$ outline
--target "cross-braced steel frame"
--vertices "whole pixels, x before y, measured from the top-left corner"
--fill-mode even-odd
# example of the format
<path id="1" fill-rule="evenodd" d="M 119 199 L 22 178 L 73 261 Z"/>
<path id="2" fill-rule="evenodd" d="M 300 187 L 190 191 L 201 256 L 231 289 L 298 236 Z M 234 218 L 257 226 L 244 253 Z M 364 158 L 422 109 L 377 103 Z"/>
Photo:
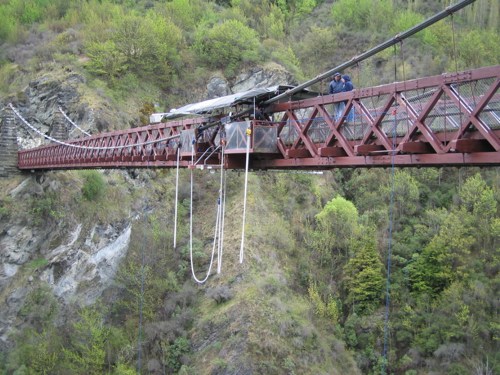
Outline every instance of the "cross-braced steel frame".
<path id="1" fill-rule="evenodd" d="M 325 95 L 305 100 L 280 102 L 270 105 L 265 111 L 272 115 L 272 121 L 264 122 L 248 121 L 251 130 L 258 126 L 276 128 L 274 141 L 275 151 L 262 152 L 252 146 L 262 140 L 250 136 L 251 148 L 250 167 L 254 169 L 326 169 L 340 167 L 385 167 L 393 164 L 397 166 L 439 166 L 500 165 L 500 66 L 489 67 L 360 89 L 335 95 Z M 19 152 L 19 169 L 57 169 L 143 167 L 175 167 L 177 149 L 181 154 L 181 166 L 188 167 L 191 159 L 189 148 L 178 147 L 180 136 L 206 126 L 210 120 L 202 118 L 175 121 L 97 135 L 66 142 L 73 146 L 54 144 Z M 196 137 L 196 155 L 211 148 L 215 151 L 219 145 L 221 124 L 205 131 Z M 227 150 L 225 164 L 227 168 L 242 168 L 245 149 Z"/>

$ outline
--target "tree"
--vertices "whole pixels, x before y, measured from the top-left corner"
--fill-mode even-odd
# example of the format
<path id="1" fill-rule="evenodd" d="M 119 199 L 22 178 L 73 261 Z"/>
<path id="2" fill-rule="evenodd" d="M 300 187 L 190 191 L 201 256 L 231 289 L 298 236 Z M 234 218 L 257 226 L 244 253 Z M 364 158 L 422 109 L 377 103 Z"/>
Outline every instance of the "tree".
<path id="1" fill-rule="evenodd" d="M 434 297 L 447 287 L 449 284 L 459 276 L 465 276 L 468 272 L 466 265 L 466 256 L 470 253 L 470 249 L 475 240 L 471 234 L 470 217 L 463 209 L 448 215 L 441 227 L 439 232 L 424 249 L 421 254 L 414 254 L 412 263 L 409 264 L 408 268 L 412 289 L 418 293 L 426 293 Z"/>
<path id="2" fill-rule="evenodd" d="M 257 33 L 252 29 L 237 20 L 228 20 L 209 29 L 199 27 L 196 38 L 196 48 L 202 59 L 208 66 L 218 69 L 224 69 L 228 75 L 233 75 L 237 67 L 243 62 L 256 62 L 258 59 L 258 52 L 259 42 Z"/>
<path id="3" fill-rule="evenodd" d="M 351 239 L 358 227 L 358 212 L 353 203 L 340 196 L 337 196 L 326 204 L 322 211 L 316 215 L 317 231 L 319 231 L 321 237 L 327 240 L 329 247 L 326 251 L 339 250 L 339 254 L 341 250 L 347 251 Z"/>
<path id="4" fill-rule="evenodd" d="M 413 178 L 409 172 L 400 170 L 395 173 L 394 180 L 394 192 L 395 218 L 400 220 L 405 219 L 409 219 L 416 213 L 419 203 L 419 189 L 417 181 Z M 387 193 L 390 193 L 391 187 L 387 186 Z"/>
<path id="5" fill-rule="evenodd" d="M 94 308 L 84 308 L 80 313 L 79 320 L 73 323 L 73 328 L 70 338 L 71 346 L 67 348 L 63 348 L 63 353 L 69 366 L 74 374 L 100 374 L 105 373 L 105 368 L 106 349 L 105 345 L 111 331 L 105 326 L 101 313 Z"/>
<path id="6" fill-rule="evenodd" d="M 500 35 L 494 31 L 488 30 L 471 30 L 460 37 L 458 44 L 458 52 L 461 69 L 466 69 L 475 68 L 488 65 L 493 65 L 498 63 L 498 56 L 500 56 Z"/>
<path id="7" fill-rule="evenodd" d="M 118 49 L 116 45 L 113 41 L 109 40 L 102 43 L 98 42 L 90 42 L 87 46 L 87 54 L 89 60 L 86 66 L 89 71 L 97 75 L 102 76 L 112 81 L 121 75 L 127 69 L 126 58 Z"/>
<path id="8" fill-rule="evenodd" d="M 61 361 L 61 349 L 62 342 L 60 333 L 54 327 L 50 327 L 39 333 L 30 328 L 24 329 L 17 338 L 17 346 L 8 354 L 7 361 L 7 367 L 8 373 L 45 374 L 51 374 L 58 373 L 57 369 L 60 365 Z M 26 372 L 20 372 L 21 368 Z"/>
<path id="9" fill-rule="evenodd" d="M 390 28 L 392 24 L 394 11 L 393 8 L 392 1 L 386 0 L 340 0 L 335 2 L 332 8 L 332 14 L 333 18 L 336 22 L 352 29 L 362 29 L 371 30 L 375 32 L 381 32 Z"/>
<path id="10" fill-rule="evenodd" d="M 347 297 L 346 299 L 347 305 L 351 306 L 356 313 L 367 313 L 372 311 L 379 303 L 383 294 L 384 279 L 383 274 L 383 266 L 376 248 L 376 244 L 375 229 L 364 228 L 358 237 L 354 239 L 351 249 L 352 256 L 344 267 L 344 281 Z"/>
<path id="11" fill-rule="evenodd" d="M 459 195 L 461 207 L 469 214 L 473 216 L 471 224 L 474 228 L 473 232 L 478 243 L 483 244 L 483 247 L 489 244 L 493 241 L 495 232 L 493 229 L 495 222 L 495 217 L 497 213 L 497 203 L 493 189 L 488 186 L 479 173 L 467 179 L 459 191 Z"/>

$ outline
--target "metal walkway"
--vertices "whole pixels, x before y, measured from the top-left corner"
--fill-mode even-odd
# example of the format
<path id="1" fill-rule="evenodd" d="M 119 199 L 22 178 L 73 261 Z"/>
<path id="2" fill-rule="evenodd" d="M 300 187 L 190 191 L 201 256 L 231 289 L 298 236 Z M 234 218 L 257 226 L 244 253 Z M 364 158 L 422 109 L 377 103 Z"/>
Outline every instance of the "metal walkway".
<path id="1" fill-rule="evenodd" d="M 250 169 L 327 169 L 341 167 L 386 167 L 392 164 L 403 167 L 438 166 L 500 166 L 500 65 L 467 71 L 423 78 L 356 90 L 335 95 L 326 95 L 303 100 L 289 101 L 285 98 L 268 106 L 265 112 L 271 116 L 271 121 L 219 118 L 214 127 L 213 118 L 192 118 L 91 136 L 19 152 L 18 165 L 20 169 L 37 170 L 47 169 L 175 167 L 179 151 L 181 167 L 190 167 L 193 147 L 200 166 L 213 167 L 220 164 L 220 148 L 224 146 L 224 167 L 238 169 L 244 167 L 246 141 L 250 140 Z M 334 104 L 345 103 L 345 108 L 338 115 L 333 112 Z"/>

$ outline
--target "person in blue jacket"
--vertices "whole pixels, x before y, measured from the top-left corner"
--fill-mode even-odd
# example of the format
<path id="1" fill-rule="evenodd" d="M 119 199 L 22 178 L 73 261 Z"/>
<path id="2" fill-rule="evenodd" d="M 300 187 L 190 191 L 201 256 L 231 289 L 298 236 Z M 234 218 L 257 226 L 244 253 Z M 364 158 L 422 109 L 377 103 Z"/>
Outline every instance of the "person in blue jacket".
<path id="1" fill-rule="evenodd" d="M 354 88 L 354 86 L 351 80 L 349 75 L 343 75 L 341 80 L 343 81 L 344 85 L 344 90 L 345 92 L 352 91 Z M 349 122 L 353 122 L 354 120 L 354 107 L 353 109 L 352 107 L 347 116 L 347 121 Z M 344 103 L 347 104 L 347 101 Z"/>
<path id="2" fill-rule="evenodd" d="M 333 80 L 330 82 L 329 87 L 329 94 L 335 94 L 340 93 L 344 91 L 344 82 L 342 81 L 342 77 L 340 73 L 336 72 L 333 77 Z M 342 101 L 333 104 L 334 114 L 335 121 L 336 120 L 338 120 L 342 114 L 343 111 L 345 107 L 345 103 Z"/>

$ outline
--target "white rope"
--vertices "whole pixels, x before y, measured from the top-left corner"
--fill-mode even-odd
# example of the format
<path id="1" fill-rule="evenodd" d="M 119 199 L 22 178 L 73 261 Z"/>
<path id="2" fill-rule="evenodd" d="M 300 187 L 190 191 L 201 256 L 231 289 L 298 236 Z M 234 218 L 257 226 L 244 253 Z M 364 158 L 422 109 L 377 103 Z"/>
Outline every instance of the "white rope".
<path id="1" fill-rule="evenodd" d="M 224 168 L 224 146 L 221 146 L 221 161 L 220 170 L 221 172 L 220 191 L 219 199 L 220 203 L 220 218 L 221 224 L 219 227 L 219 231 L 218 240 L 219 238 L 218 247 L 218 262 L 217 273 L 220 274 L 222 266 L 223 241 L 224 222 L 225 212 L 225 201 L 226 193 L 225 195 L 226 181 L 226 174 Z"/>
<path id="2" fill-rule="evenodd" d="M 252 129 L 248 128 L 246 134 L 247 132 L 246 158 L 245 167 L 244 190 L 244 204 L 243 208 L 242 229 L 242 234 L 240 252 L 239 260 L 240 264 L 243 263 L 243 258 L 245 234 L 246 212 L 247 198 L 248 176 L 249 162 L 250 140 L 251 130 Z"/>
<path id="3" fill-rule="evenodd" d="M 198 165 L 198 164 L 207 153 L 211 150 L 212 146 L 208 147 L 210 148 L 206 148 L 208 149 L 203 152 L 203 153 L 194 164 L 194 165 Z"/>
<path id="4" fill-rule="evenodd" d="M 58 108 L 59 110 L 63 115 L 68 122 L 83 133 L 88 136 L 90 136 L 92 135 L 81 128 L 69 118 L 66 114 L 62 109 L 60 106 Z"/>
<path id="5" fill-rule="evenodd" d="M 174 236 L 173 245 L 174 249 L 176 248 L 177 236 L 177 232 L 178 210 L 178 200 L 179 180 L 179 176 L 180 156 L 180 152 L 179 145 L 178 143 L 177 149 L 177 153 L 176 172 L 176 178 L 175 199 L 175 203 L 174 224 Z"/>
<path id="6" fill-rule="evenodd" d="M 215 238 L 216 234 L 214 234 L 214 244 L 212 250 L 210 263 L 205 279 L 201 280 L 197 278 L 194 270 L 193 253 L 193 178 L 195 147 L 193 138 L 192 145 L 192 163 L 190 183 L 190 246 L 190 260 L 192 275 L 195 281 L 199 284 L 203 284 L 208 278 L 210 274 L 213 265 L 213 261 L 215 252 Z M 217 233 L 219 222 L 219 215 L 217 215 L 215 229 L 215 233 Z"/>
<path id="7" fill-rule="evenodd" d="M 180 137 L 180 134 L 151 141 L 140 143 L 118 146 L 101 147 L 85 146 L 67 143 L 56 139 L 47 135 L 43 133 L 27 122 L 20 114 L 10 102 L 8 106 L 9 106 L 20 120 L 27 126 L 38 134 L 47 139 L 58 144 L 66 146 L 80 149 L 95 150 L 113 150 L 146 145 L 157 143 L 173 139 Z"/>

